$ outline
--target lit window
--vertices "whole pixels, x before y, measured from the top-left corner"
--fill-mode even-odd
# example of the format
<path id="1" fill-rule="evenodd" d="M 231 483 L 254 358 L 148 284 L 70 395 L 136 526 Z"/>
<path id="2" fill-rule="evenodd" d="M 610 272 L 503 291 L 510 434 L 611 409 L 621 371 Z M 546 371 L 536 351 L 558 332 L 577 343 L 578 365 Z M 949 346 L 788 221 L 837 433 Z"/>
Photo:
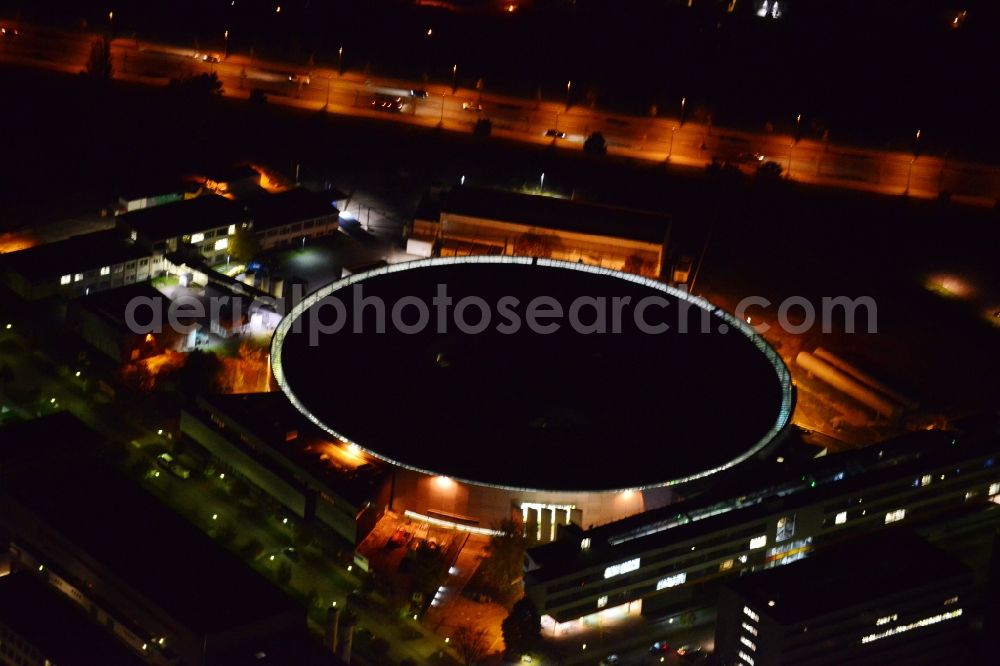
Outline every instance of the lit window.
<path id="1" fill-rule="evenodd" d="M 744 645 L 750 648 L 752 651 L 756 651 L 756 646 L 754 642 L 747 638 L 743 636 L 740 637 L 740 642 Z"/>
<path id="2" fill-rule="evenodd" d="M 755 537 L 750 540 L 749 547 L 751 550 L 761 548 L 766 546 L 767 540 L 767 535 L 761 535 Z"/>
<path id="3" fill-rule="evenodd" d="M 236 232 L 236 226 L 235 224 L 231 224 L 228 228 L 228 235 L 234 235 Z"/>
<path id="4" fill-rule="evenodd" d="M 607 606 L 608 600 L 608 596 L 606 595 L 598 598 L 597 603 L 597 608 L 603 608 Z"/>
<path id="5" fill-rule="evenodd" d="M 729 570 L 733 567 L 734 563 L 733 559 L 729 559 L 721 563 L 719 567 L 719 571 L 725 571 Z"/>
<path id="6" fill-rule="evenodd" d="M 757 628 L 753 626 L 746 622 L 742 622 L 741 627 L 746 631 L 752 635 L 756 637 L 758 634 Z"/>
<path id="7" fill-rule="evenodd" d="M 958 602 L 958 596 L 954 596 L 949 598 L 944 601 L 944 605 L 951 605 Z"/>
<path id="8" fill-rule="evenodd" d="M 1000 494 L 1000 483 L 993 483 L 989 485 L 988 495 L 993 496 Z"/>
<path id="9" fill-rule="evenodd" d="M 785 516 L 778 519 L 776 529 L 776 541 L 780 542 L 792 538 L 795 532 L 795 515 L 791 516 Z"/>
<path id="10" fill-rule="evenodd" d="M 920 484 L 921 486 L 925 486 L 929 485 L 932 481 L 932 476 L 930 475 L 925 475 L 921 477 Z"/>
<path id="11" fill-rule="evenodd" d="M 847 519 L 847 512 L 839 512 L 835 517 L 835 524 L 839 525 L 846 523 Z"/>
<path id="12" fill-rule="evenodd" d="M 67 285 L 71 283 L 72 277 L 72 276 L 67 274 L 60 277 L 60 284 L 63 285 Z"/>
<path id="13" fill-rule="evenodd" d="M 759 615 L 753 611 L 753 610 L 746 606 L 744 606 L 743 613 L 755 621 L 759 621 Z"/>
<path id="14" fill-rule="evenodd" d="M 865 644 L 912 630 L 932 625 L 962 616 L 963 610 L 960 608 L 953 611 L 934 615 L 906 625 L 899 625 L 885 630 L 881 632 L 867 635 L 861 638 L 861 644 Z"/>
<path id="15" fill-rule="evenodd" d="M 591 544 L 591 540 L 588 536 L 588 538 L 584 538 L 582 539 L 580 544 L 581 550 L 586 550 L 590 548 Z"/>
<path id="16" fill-rule="evenodd" d="M 876 626 L 881 626 L 888 623 L 896 621 L 898 618 L 898 614 L 891 614 L 893 615 L 885 616 L 881 617 L 876 620 Z"/>
<path id="17" fill-rule="evenodd" d="M 110 274 L 110 268 L 109 266 L 105 266 L 100 269 L 100 274 L 101 276 L 105 276 Z"/>
<path id="18" fill-rule="evenodd" d="M 686 572 L 681 572 L 658 581 L 656 588 L 657 591 L 668 588 L 677 586 L 686 583 Z"/>
<path id="19" fill-rule="evenodd" d="M 753 658 L 745 652 L 741 651 L 738 654 L 739 658 L 751 666 L 753 666 L 754 662 Z"/>
<path id="20" fill-rule="evenodd" d="M 214 245 L 215 252 L 216 251 L 224 250 L 228 248 L 229 242 L 228 238 L 223 238 L 216 241 Z"/>
<path id="21" fill-rule="evenodd" d="M 204 233 L 197 233 L 190 236 L 190 241 L 193 245 L 204 241 L 205 237 Z"/>
<path id="22" fill-rule="evenodd" d="M 639 570 L 640 564 L 640 558 L 636 558 L 622 563 L 610 566 L 605 569 L 604 574 L 605 579 Z"/>
<path id="23" fill-rule="evenodd" d="M 83 274 L 77 273 L 78 274 L 75 274 L 73 279 L 75 283 L 83 280 Z"/>
<path id="24" fill-rule="evenodd" d="M 900 509 L 888 512 L 885 516 L 885 524 L 888 524 L 899 521 L 905 518 L 905 509 Z"/>

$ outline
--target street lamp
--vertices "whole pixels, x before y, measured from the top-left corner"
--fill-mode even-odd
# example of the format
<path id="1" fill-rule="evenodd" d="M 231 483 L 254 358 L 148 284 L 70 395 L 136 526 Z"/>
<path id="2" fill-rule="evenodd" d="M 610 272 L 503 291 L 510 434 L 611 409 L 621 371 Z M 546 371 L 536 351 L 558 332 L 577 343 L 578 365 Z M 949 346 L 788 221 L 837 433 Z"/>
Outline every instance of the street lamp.
<path id="1" fill-rule="evenodd" d="M 802 116 L 800 112 L 796 117 L 796 124 L 795 143 L 797 144 L 801 137 L 801 132 L 800 132 Z"/>
<path id="2" fill-rule="evenodd" d="M 682 127 L 685 121 L 686 101 L 686 97 L 682 97 L 680 108 L 680 114 L 679 125 Z"/>
<path id="3" fill-rule="evenodd" d="M 540 182 L 540 190 L 544 192 L 544 185 L 545 173 L 543 172 L 541 173 Z"/>
<path id="4" fill-rule="evenodd" d="M 570 100 L 572 85 L 572 80 L 568 80 L 566 86 L 566 109 L 568 110 L 570 106 Z"/>
<path id="5" fill-rule="evenodd" d="M 338 76 L 342 76 L 343 72 L 342 63 L 342 58 L 344 49 L 342 45 L 338 49 Z"/>
<path id="6" fill-rule="evenodd" d="M 454 95 L 457 90 L 457 63 L 453 64 L 452 71 L 452 91 Z"/>
<path id="7" fill-rule="evenodd" d="M 228 58 L 229 52 L 228 40 L 229 38 L 229 31 L 227 28 L 224 32 L 224 46 L 225 44 L 224 53 L 224 58 Z"/>

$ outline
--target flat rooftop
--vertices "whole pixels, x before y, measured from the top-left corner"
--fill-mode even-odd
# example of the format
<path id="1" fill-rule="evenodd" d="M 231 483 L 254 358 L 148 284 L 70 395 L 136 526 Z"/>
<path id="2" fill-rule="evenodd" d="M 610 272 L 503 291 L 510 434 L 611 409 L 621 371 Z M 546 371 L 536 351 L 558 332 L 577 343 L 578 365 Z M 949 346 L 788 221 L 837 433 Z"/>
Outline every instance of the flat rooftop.
<path id="1" fill-rule="evenodd" d="M 358 473 L 358 468 L 366 462 L 356 455 L 341 450 L 341 445 L 297 411 L 281 392 L 262 393 L 230 395 L 206 395 L 198 398 L 198 404 L 211 413 L 227 417 L 270 447 L 275 454 L 291 462 L 346 499 L 361 507 L 371 497 L 377 473 Z M 294 438 L 288 438 L 293 431 Z"/>
<path id="2" fill-rule="evenodd" d="M 442 214 L 458 215 L 511 222 L 555 230 L 623 238 L 651 243 L 662 244 L 666 242 L 670 229 L 670 217 L 659 213 L 614 207 L 568 199 L 483 188 L 460 186 L 452 189 L 443 196 L 440 208 Z"/>
<path id="3" fill-rule="evenodd" d="M 283 192 L 261 196 L 248 204 L 254 220 L 254 230 L 258 232 L 300 222 L 332 216 L 338 216 L 339 212 L 332 202 L 334 201 L 330 192 L 315 192 L 302 188 L 294 188 Z"/>
<path id="4" fill-rule="evenodd" d="M 878 599 L 907 593 L 918 594 L 921 588 L 946 585 L 948 580 L 971 583 L 973 573 L 956 559 L 928 543 L 911 532 L 902 528 L 849 542 L 788 565 L 758 572 L 727 582 L 728 587 L 782 624 L 793 624 L 876 603 Z"/>
<path id="5" fill-rule="evenodd" d="M 86 272 L 106 266 L 124 263 L 149 256 L 149 252 L 129 240 L 122 232 L 115 230 L 106 230 L 73 237 L 0 256 L 0 264 L 27 278 L 42 279 L 54 276 Z"/>
<path id="6" fill-rule="evenodd" d="M 96 435 L 72 416 L 64 414 L 5 428 L 0 443 L 0 472 L 5 496 L 57 532 L 84 555 L 194 631 L 211 632 L 293 612 L 305 613 L 283 592 L 96 455 L 73 455 L 65 443 L 92 448 Z"/>
<path id="7" fill-rule="evenodd" d="M 41 651 L 45 658 L 62 666 L 87 666 L 93 664 L 114 664 L 120 666 L 140 666 L 146 662 L 126 647 L 88 616 L 83 609 L 28 571 L 0 577 L 0 622 Z"/>
<path id="8" fill-rule="evenodd" d="M 119 223 L 154 241 L 186 235 L 249 221 L 252 217 L 241 204 L 221 196 L 210 194 L 206 194 L 189 199 L 138 210 L 118 216 Z"/>
<path id="9" fill-rule="evenodd" d="M 459 331 L 452 316 L 444 333 L 435 324 L 410 335 L 389 324 L 383 334 L 375 333 L 375 312 L 369 308 L 360 333 L 354 332 L 355 291 L 343 281 L 319 291 L 304 302 L 308 314 L 286 318 L 278 332 L 272 352 L 275 374 L 292 400 L 336 436 L 395 464 L 480 484 L 544 490 L 616 490 L 679 482 L 734 464 L 767 445 L 786 424 L 792 407 L 787 370 L 773 351 L 749 329 L 705 303 L 689 304 L 685 295 L 651 281 L 574 264 L 516 259 L 494 262 L 465 258 L 401 263 L 358 276 L 364 297 L 380 296 L 388 312 L 402 297 L 417 297 L 430 307 L 441 283 L 456 304 L 467 295 L 485 299 L 493 311 L 494 324 L 478 335 Z M 503 321 L 496 306 L 504 296 L 518 298 L 523 319 L 527 303 L 538 296 L 554 296 L 567 311 L 574 297 L 629 298 L 633 304 L 648 296 L 662 297 L 668 305 L 646 320 L 670 325 L 666 334 L 643 334 L 627 309 L 620 333 L 579 334 L 565 319 L 557 332 L 543 336 L 525 325 L 513 334 L 496 330 Z M 322 300 L 332 293 L 345 304 L 345 326 L 337 333 L 316 335 L 316 345 L 310 344 L 316 311 L 324 323 L 330 321 L 333 309 Z M 584 308 L 579 319 L 593 322 L 594 308 Z M 478 322 L 478 308 L 472 308 L 465 321 Z M 412 323 L 418 315 L 411 306 L 405 319 Z"/>

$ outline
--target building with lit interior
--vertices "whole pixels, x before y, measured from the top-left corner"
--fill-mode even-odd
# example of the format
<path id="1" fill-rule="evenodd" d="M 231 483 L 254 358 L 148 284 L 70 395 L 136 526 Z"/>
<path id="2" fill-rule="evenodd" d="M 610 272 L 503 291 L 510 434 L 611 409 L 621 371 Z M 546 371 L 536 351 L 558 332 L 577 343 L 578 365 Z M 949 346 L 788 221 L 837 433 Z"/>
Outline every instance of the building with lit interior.
<path id="1" fill-rule="evenodd" d="M 716 653 L 726 662 L 741 666 L 826 665 L 855 665 L 973 663 L 974 644 L 968 631 L 973 573 L 963 564 L 905 529 L 889 529 L 876 536 L 857 539 L 792 565 L 755 573 L 730 581 L 720 590 L 716 631 Z"/>
<path id="2" fill-rule="evenodd" d="M 663 270 L 671 227 L 670 217 L 656 213 L 600 205 L 569 199 L 474 187 L 463 186 L 454 188 L 436 198 L 428 196 L 419 208 L 408 234 L 408 252 L 422 256 L 503 255 L 533 256 L 589 264 L 654 277 L 660 276 Z"/>
<path id="3" fill-rule="evenodd" d="M 272 348 L 272 373 L 291 403 L 332 438 L 386 464 L 391 471 L 386 507 L 409 516 L 467 530 L 489 531 L 498 521 L 516 516 L 539 541 L 552 540 L 559 525 L 598 525 L 667 505 L 684 495 L 693 482 L 705 483 L 771 451 L 786 433 L 794 398 L 789 375 L 779 356 L 748 326 L 705 301 L 650 279 L 588 265 L 519 257 L 464 257 L 423 260 L 387 266 L 346 278 L 315 293 L 297 305 L 277 329 Z M 529 305 L 535 298 L 557 295 L 638 303 L 646 298 L 661 299 L 657 318 L 675 317 L 669 330 L 654 335 L 641 331 L 629 311 L 619 330 L 590 336 L 566 324 L 551 334 L 539 334 L 526 324 L 513 333 L 486 326 L 473 335 L 461 332 L 458 322 L 403 331 L 393 324 L 378 334 L 379 321 L 397 322 L 400 302 L 407 306 L 406 322 L 413 322 L 420 308 L 414 298 L 430 307 L 443 285 L 460 313 L 469 298 L 495 304 L 507 296 Z M 337 299 L 345 306 L 345 326 L 335 334 L 325 329 Z"/>
<path id="4" fill-rule="evenodd" d="M 795 562 L 842 540 L 876 532 L 897 525 L 921 525 L 983 511 L 1000 499 L 1000 439 L 995 430 L 965 435 L 938 431 L 918 432 L 862 450 L 829 455 L 796 464 L 778 457 L 743 469 L 743 477 L 710 488 L 690 500 L 588 530 L 572 526 L 560 530 L 557 541 L 528 550 L 524 590 L 542 613 L 544 630 L 556 636 L 587 626 L 597 626 L 609 616 L 635 614 L 663 615 L 699 604 L 714 605 L 717 601 L 718 583 L 738 575 Z"/>

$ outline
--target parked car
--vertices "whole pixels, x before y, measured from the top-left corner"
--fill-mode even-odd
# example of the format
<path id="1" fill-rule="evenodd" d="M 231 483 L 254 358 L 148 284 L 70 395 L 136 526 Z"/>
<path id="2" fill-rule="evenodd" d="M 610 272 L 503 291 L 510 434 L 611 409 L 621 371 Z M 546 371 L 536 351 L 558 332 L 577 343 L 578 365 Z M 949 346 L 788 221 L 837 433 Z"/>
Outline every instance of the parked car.
<path id="1" fill-rule="evenodd" d="M 669 645 L 666 641 L 657 641 L 651 645 L 649 649 L 649 653 L 653 655 L 661 655 L 668 654 L 671 649 Z"/>
<path id="2" fill-rule="evenodd" d="M 567 134 L 556 129 L 549 129 L 543 134 L 547 137 L 550 137 L 560 139 L 565 139 Z"/>

